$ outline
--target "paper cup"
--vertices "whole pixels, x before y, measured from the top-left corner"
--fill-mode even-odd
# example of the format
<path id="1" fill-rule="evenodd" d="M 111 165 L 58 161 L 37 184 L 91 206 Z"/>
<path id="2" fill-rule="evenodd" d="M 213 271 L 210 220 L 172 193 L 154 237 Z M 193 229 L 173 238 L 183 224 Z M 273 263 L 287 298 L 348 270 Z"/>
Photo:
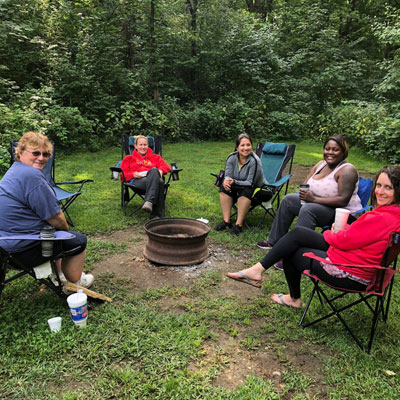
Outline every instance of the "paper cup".
<path id="1" fill-rule="evenodd" d="M 350 211 L 347 209 L 342 208 L 338 208 L 336 209 L 334 227 L 334 232 L 337 232 L 345 229 L 349 217 Z"/>
<path id="2" fill-rule="evenodd" d="M 67 297 L 67 301 L 69 306 L 72 319 L 75 325 L 79 327 L 84 327 L 87 323 L 88 312 L 87 305 L 87 297 L 85 293 L 75 293 Z"/>
<path id="3" fill-rule="evenodd" d="M 48 320 L 49 327 L 52 332 L 58 332 L 61 330 L 62 318 L 60 317 L 55 317 Z"/>

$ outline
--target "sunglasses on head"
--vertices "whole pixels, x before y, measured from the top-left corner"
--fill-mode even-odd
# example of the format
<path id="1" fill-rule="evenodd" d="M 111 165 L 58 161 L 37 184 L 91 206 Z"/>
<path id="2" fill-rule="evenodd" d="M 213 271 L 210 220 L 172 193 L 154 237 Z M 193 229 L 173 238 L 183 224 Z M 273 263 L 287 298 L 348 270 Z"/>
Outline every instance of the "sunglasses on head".
<path id="1" fill-rule="evenodd" d="M 24 151 L 30 152 L 33 156 L 38 157 L 41 155 L 43 155 L 44 158 L 48 158 L 52 155 L 51 154 L 50 152 L 32 151 L 26 150 Z"/>

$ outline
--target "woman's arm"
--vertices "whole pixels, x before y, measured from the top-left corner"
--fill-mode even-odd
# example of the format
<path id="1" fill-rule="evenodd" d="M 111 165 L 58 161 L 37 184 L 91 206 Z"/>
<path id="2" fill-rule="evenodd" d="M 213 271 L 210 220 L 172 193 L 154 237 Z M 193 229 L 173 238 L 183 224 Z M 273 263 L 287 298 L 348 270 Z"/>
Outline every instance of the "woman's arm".
<path id="1" fill-rule="evenodd" d="M 69 227 L 64 214 L 62 210 L 60 210 L 60 212 L 46 220 L 48 221 L 47 222 L 57 230 L 69 231 Z"/>
<path id="2" fill-rule="evenodd" d="M 305 192 L 301 192 L 300 199 L 306 201 L 311 202 L 336 208 L 339 207 L 345 207 L 349 202 L 351 197 L 354 192 L 356 185 L 358 181 L 358 173 L 354 166 L 348 165 L 339 170 L 335 176 L 337 180 L 338 188 L 338 195 L 331 197 L 319 197 L 314 195 L 311 191 Z"/>
<path id="3" fill-rule="evenodd" d="M 127 155 L 122 161 L 121 165 L 121 169 L 123 170 L 126 180 L 129 181 L 136 177 L 134 172 L 138 172 L 138 168 L 137 164 L 133 158 L 132 155 Z"/>

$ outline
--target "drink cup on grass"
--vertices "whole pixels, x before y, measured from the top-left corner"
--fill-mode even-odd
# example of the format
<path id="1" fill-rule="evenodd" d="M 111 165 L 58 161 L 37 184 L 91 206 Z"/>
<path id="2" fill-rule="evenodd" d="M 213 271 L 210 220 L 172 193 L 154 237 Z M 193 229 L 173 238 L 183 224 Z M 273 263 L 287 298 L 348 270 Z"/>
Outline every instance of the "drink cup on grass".
<path id="1" fill-rule="evenodd" d="M 68 296 L 67 301 L 69 306 L 72 319 L 75 325 L 79 327 L 85 327 L 87 323 L 88 312 L 87 305 L 87 295 L 82 292 L 78 292 Z"/>
<path id="2" fill-rule="evenodd" d="M 55 317 L 48 320 L 49 327 L 52 332 L 58 332 L 61 330 L 62 318 L 60 317 Z"/>
<path id="3" fill-rule="evenodd" d="M 337 232 L 345 229 L 349 216 L 350 212 L 349 210 L 342 208 L 337 208 L 335 213 L 334 232 Z"/>

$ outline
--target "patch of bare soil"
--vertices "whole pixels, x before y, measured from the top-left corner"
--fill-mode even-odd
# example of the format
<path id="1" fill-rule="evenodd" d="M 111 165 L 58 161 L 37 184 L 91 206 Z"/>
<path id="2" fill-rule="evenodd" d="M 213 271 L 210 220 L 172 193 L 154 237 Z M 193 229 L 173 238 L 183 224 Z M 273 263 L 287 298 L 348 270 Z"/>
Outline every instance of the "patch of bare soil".
<path id="1" fill-rule="evenodd" d="M 225 278 L 225 272 L 239 270 L 248 266 L 251 250 L 232 251 L 219 244 L 215 244 L 208 240 L 209 256 L 205 261 L 197 265 L 179 267 L 157 266 L 143 257 L 143 252 L 147 239 L 145 235 L 134 230 L 117 231 L 110 236 L 99 236 L 94 239 L 125 243 L 127 247 L 123 253 L 114 255 L 98 263 L 93 271 L 97 277 L 99 283 L 111 274 L 116 281 L 121 283 L 128 294 L 136 294 L 149 289 L 158 289 L 168 286 L 172 288 L 190 287 L 204 272 L 215 271 L 220 273 L 224 280 L 222 284 L 216 286 L 216 296 L 236 296 L 239 301 L 245 301 L 256 296 L 265 295 L 258 289 L 251 286 L 238 283 Z M 291 368 L 308 375 L 313 382 L 308 391 L 310 397 L 324 398 L 326 394 L 326 389 L 323 382 L 322 363 L 323 355 L 327 350 L 322 351 L 318 346 L 307 345 L 305 351 L 302 343 L 283 343 L 284 351 L 278 351 L 274 346 L 262 345 L 255 351 L 241 349 L 239 338 L 233 338 L 220 330 L 216 339 L 205 342 L 203 349 L 203 357 L 189 366 L 189 370 L 196 371 L 208 367 L 214 363 L 227 365 L 214 381 L 215 385 L 233 389 L 244 383 L 249 376 L 256 376 L 272 381 L 277 391 L 281 392 L 284 388 L 283 373 Z M 161 307 L 170 312 L 183 313 L 187 311 L 181 306 L 186 300 L 181 296 L 176 300 L 171 297 L 163 298 Z M 255 330 L 267 321 L 261 318 L 257 321 L 253 319 L 250 329 Z M 260 339 L 264 343 L 268 343 L 268 337 Z M 220 363 L 221 358 L 227 359 L 226 363 Z M 245 334 L 244 329 L 241 333 Z"/>

